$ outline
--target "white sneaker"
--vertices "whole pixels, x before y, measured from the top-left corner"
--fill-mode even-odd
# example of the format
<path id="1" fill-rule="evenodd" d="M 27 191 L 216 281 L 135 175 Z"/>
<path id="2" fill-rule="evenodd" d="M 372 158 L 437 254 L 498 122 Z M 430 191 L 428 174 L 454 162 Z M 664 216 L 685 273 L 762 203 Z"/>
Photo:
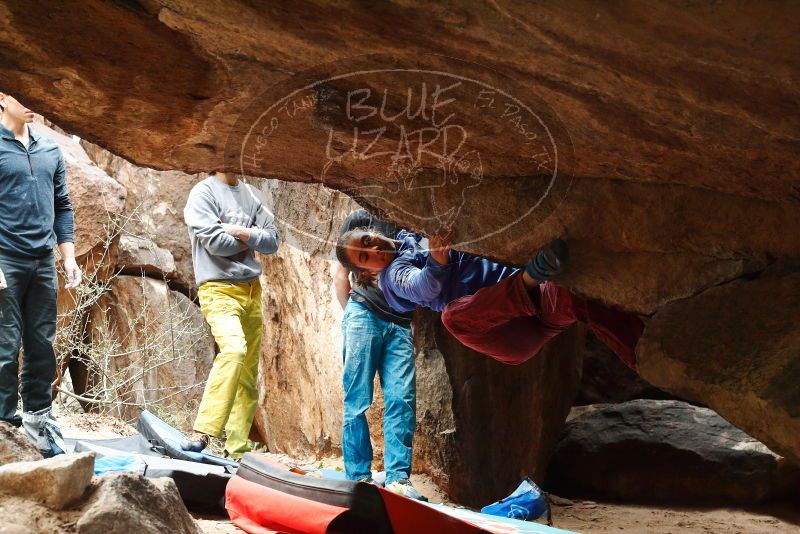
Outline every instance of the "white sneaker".
<path id="1" fill-rule="evenodd" d="M 403 478 L 386 485 L 385 489 L 397 494 L 405 497 L 422 501 L 427 501 L 428 499 L 420 494 L 412 485 L 409 479 Z"/>

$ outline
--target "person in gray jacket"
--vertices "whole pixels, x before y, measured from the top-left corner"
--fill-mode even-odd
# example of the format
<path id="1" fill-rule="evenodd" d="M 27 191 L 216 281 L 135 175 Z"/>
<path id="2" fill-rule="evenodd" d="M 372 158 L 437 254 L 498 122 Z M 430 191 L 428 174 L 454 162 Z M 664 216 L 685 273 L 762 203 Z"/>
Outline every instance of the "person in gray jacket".
<path id="1" fill-rule="evenodd" d="M 81 280 L 81 271 L 75 260 L 73 209 L 68 195 L 64 157 L 56 143 L 38 134 L 29 127 L 34 118 L 34 113 L 9 94 L 0 93 L 0 247 L 0 420 L 24 427 L 46 456 L 56 453 L 48 436 L 47 428 L 52 402 L 52 383 L 55 377 L 56 361 L 53 345 L 56 331 L 58 285 L 53 247 L 58 247 L 67 279 L 65 288 L 76 288 Z M 18 385 L 22 401 L 22 416 L 17 415 Z M 21 380 L 19 374 L 19 352 L 22 345 L 23 351 Z"/>
<path id="2" fill-rule="evenodd" d="M 209 375 L 193 428 L 195 433 L 181 445 L 184 450 L 198 452 L 207 447 L 210 436 L 221 437 L 223 430 L 226 435 L 225 454 L 237 460 L 248 450 L 247 440 L 258 400 L 257 380 L 262 330 L 261 289 L 259 281 L 262 267 L 254 253 L 271 254 L 278 250 L 279 237 L 271 214 L 263 204 L 256 190 L 229 173 L 214 173 L 193 187 L 183 213 L 190 235 L 194 268 L 201 310 L 220 349 Z"/>

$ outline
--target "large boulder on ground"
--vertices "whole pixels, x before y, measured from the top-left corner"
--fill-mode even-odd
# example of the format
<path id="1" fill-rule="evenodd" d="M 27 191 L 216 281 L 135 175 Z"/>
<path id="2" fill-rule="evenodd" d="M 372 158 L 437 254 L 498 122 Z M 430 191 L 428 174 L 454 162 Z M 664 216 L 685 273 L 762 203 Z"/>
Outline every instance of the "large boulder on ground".
<path id="1" fill-rule="evenodd" d="M 111 283 L 108 291 L 90 312 L 92 353 L 83 356 L 90 368 L 86 396 L 99 396 L 113 407 L 114 414 L 129 420 L 135 418 L 141 409 L 151 404 L 180 407 L 180 415 L 189 421 L 202 394 L 203 387 L 215 355 L 214 340 L 197 306 L 182 293 L 170 290 L 165 282 L 145 277 L 117 276 Z"/>
<path id="2" fill-rule="evenodd" d="M 78 455 L 65 455 L 31 464 L 24 462 L 0 467 L 0 513 L 4 514 L 0 531 L 4 534 L 40 534 L 67 533 L 92 534 L 125 533 L 163 533 L 200 534 L 200 530 L 184 506 L 174 482 L 169 478 L 150 479 L 131 473 L 109 473 L 93 478 L 93 453 Z"/>
<path id="3" fill-rule="evenodd" d="M 751 280 L 742 280 L 708 290 L 693 298 L 666 306 L 652 318 L 637 349 L 640 374 L 649 382 L 682 398 L 699 401 L 713 409 L 732 423 L 796 464 L 800 465 L 800 330 L 800 271 L 775 271 Z"/>
<path id="4" fill-rule="evenodd" d="M 42 119 L 31 124 L 34 131 L 58 144 L 64 157 L 70 199 L 73 206 L 75 222 L 75 252 L 84 277 L 84 284 L 92 282 L 102 286 L 113 273 L 119 230 L 119 225 L 127 194 L 126 190 L 90 159 L 85 150 L 77 140 L 61 132 L 55 126 L 51 127 Z M 97 295 L 96 291 L 65 290 L 65 278 L 59 275 L 58 310 L 59 317 L 57 346 L 61 357 L 67 361 L 73 350 L 81 346 L 85 332 L 85 313 Z"/>
<path id="5" fill-rule="evenodd" d="M 764 445 L 733 426 L 708 408 L 697 407 L 680 401 L 635 400 L 621 404 L 598 404 L 573 409 L 555 450 L 548 475 L 547 489 L 560 495 L 643 503 L 665 502 L 687 504 L 702 502 L 733 502 L 748 504 L 779 498 L 796 497 L 797 486 L 800 482 L 800 469 L 791 466 Z"/>
<path id="6" fill-rule="evenodd" d="M 27 498 L 38 501 L 53 510 L 61 510 L 75 503 L 81 499 L 89 486 L 94 473 L 94 452 L 76 454 L 60 455 L 52 458 L 12 463 L 0 467 L 0 493 L 11 495 L 23 495 Z"/>
<path id="7" fill-rule="evenodd" d="M 0 466 L 15 462 L 20 462 L 41 460 L 42 456 L 37 447 L 32 440 L 22 433 L 19 429 L 8 423 L 4 422 L 0 422 Z"/>
<path id="8" fill-rule="evenodd" d="M 319 186 L 312 187 L 270 180 L 261 184 L 265 202 L 273 211 L 282 243 L 277 254 L 261 257 L 263 272 L 261 279 L 264 328 L 260 366 L 260 400 L 255 419 L 256 426 L 271 450 L 285 452 L 292 455 L 324 454 L 339 448 L 341 441 L 342 394 L 341 307 L 333 294 L 332 277 L 332 243 L 336 238 L 341 222 L 354 205 L 346 196 Z"/>
<path id="9" fill-rule="evenodd" d="M 94 492 L 82 509 L 82 513 L 76 524 L 78 534 L 107 534 L 111 532 L 171 533 L 180 534 L 200 534 L 200 530 L 181 500 L 177 487 L 172 479 L 166 478 L 149 479 L 139 475 L 130 473 L 108 473 L 96 479 Z"/>
<path id="10" fill-rule="evenodd" d="M 253 4 L 181 0 L 109 3 L 95 0 L 79 4 L 0 2 L 0 61 L 5 67 L 4 88 L 70 130 L 141 165 L 200 173 L 214 168 L 303 182 L 322 182 L 410 227 L 433 231 L 452 224 L 458 248 L 521 264 L 539 247 L 557 235 L 567 237 L 573 252 L 570 269 L 560 281 L 579 293 L 633 311 L 657 315 L 644 343 L 642 373 L 649 382 L 686 398 L 696 397 L 772 447 L 797 461 L 797 367 L 766 325 L 786 327 L 780 307 L 765 304 L 753 310 L 733 292 L 748 283 L 723 284 L 764 270 L 771 262 L 800 258 L 798 163 L 800 39 L 795 39 L 798 3 L 531 3 L 518 1 L 435 5 L 411 2 L 279 8 Z M 189 185 L 138 180 L 179 199 Z M 703 292 L 720 297 L 711 309 L 698 311 L 694 296 Z M 778 304 L 798 293 L 797 278 L 787 278 Z M 726 297 L 743 306 L 742 322 L 733 319 Z M 187 261 L 158 238 L 153 242 L 172 251 L 179 266 Z M 375 55 L 353 58 L 353 49 L 370 49 Z M 718 348 L 722 339 L 740 340 L 739 346 Z M 740 366 L 743 346 L 756 356 Z M 136 46 L 111 46 L 122 35 Z"/>

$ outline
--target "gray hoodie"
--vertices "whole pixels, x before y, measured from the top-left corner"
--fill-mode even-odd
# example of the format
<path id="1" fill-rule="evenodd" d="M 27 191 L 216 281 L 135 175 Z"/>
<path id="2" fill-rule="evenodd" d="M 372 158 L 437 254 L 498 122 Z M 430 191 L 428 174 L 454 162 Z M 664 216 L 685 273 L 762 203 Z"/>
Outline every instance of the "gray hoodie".
<path id="1" fill-rule="evenodd" d="M 261 275 L 261 266 L 254 253 L 271 254 L 277 251 L 280 239 L 271 214 L 264 206 L 255 188 L 240 181 L 236 186 L 229 186 L 212 175 L 193 187 L 184 210 L 184 217 L 189 230 L 196 282 L 198 286 L 207 281 L 249 281 Z M 241 251 L 242 243 L 222 229 L 222 223 L 243 226 L 249 229 L 249 238 L 245 243 L 248 248 Z"/>

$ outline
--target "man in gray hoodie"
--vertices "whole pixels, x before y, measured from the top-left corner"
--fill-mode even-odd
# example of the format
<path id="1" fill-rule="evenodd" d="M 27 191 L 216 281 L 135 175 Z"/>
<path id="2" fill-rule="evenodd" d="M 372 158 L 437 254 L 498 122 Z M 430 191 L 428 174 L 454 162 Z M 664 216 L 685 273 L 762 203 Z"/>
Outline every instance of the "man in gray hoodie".
<path id="1" fill-rule="evenodd" d="M 212 331 L 219 349 L 209 376 L 193 427 L 195 432 L 182 446 L 183 450 L 199 452 L 208 445 L 209 436 L 221 437 L 224 430 L 226 435 L 225 454 L 238 460 L 248 449 L 247 440 L 258 400 L 257 380 L 262 330 L 261 291 L 259 280 L 262 268 L 254 253 L 271 254 L 278 250 L 279 237 L 271 214 L 265 207 L 255 189 L 229 173 L 213 173 L 191 190 L 184 213 L 192 245 L 193 262 L 201 310 Z"/>

